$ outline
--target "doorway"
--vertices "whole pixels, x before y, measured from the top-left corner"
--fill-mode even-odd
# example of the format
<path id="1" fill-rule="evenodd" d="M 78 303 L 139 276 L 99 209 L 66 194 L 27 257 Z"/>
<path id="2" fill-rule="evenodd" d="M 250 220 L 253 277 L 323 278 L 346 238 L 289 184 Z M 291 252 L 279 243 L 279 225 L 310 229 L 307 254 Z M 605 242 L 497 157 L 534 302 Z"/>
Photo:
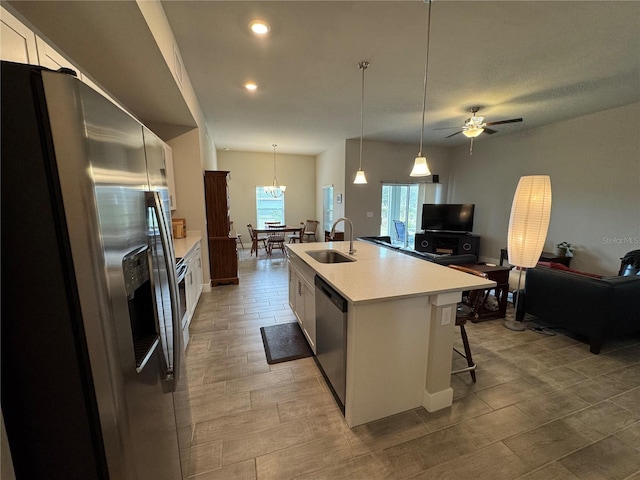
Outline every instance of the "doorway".
<path id="1" fill-rule="evenodd" d="M 334 191 L 333 185 L 323 186 L 323 231 L 327 232 L 330 231 L 333 223 L 334 215 L 333 193 Z M 324 233 L 323 236 L 324 239 Z"/>
<path id="2" fill-rule="evenodd" d="M 413 248 L 416 229 L 418 228 L 417 221 L 419 190 L 418 184 L 393 184 L 383 183 L 382 188 L 381 221 L 380 236 L 389 236 L 392 244 L 404 247 L 409 247 Z"/>

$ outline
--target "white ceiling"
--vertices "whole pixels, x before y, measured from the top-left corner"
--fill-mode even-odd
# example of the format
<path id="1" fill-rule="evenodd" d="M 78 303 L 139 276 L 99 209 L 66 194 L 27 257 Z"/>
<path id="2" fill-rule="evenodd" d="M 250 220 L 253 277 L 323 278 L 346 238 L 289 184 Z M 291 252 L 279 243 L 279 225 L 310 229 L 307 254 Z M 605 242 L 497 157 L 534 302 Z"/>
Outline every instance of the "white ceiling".
<path id="1" fill-rule="evenodd" d="M 270 152 L 275 142 L 280 153 L 317 154 L 347 138 L 357 138 L 360 133 L 361 73 L 356 64 L 364 59 L 371 63 L 365 74 L 364 138 L 415 143 L 417 152 L 420 130 L 428 5 L 419 0 L 403 1 L 162 1 L 185 65 L 218 149 Z M 494 136 L 480 135 L 479 141 L 634 102 L 640 101 L 640 1 L 466 1 L 434 0 L 432 10 L 425 144 L 452 146 L 470 141 L 460 134 L 448 140 L 444 137 L 458 130 L 438 130 L 434 128 L 461 126 L 472 106 L 479 105 L 488 122 L 523 116 L 524 122 L 497 126 Z M 19 0 L 8 4 L 143 120 L 162 129 L 166 139 L 195 125 L 163 58 L 134 2 L 108 1 L 35 2 Z M 256 38 L 247 28 L 253 18 L 268 20 L 273 29 L 267 38 Z M 255 80 L 261 88 L 251 95 L 242 87 L 246 80 Z"/>
<path id="2" fill-rule="evenodd" d="M 361 71 L 356 67 L 360 60 L 371 62 L 365 74 L 365 139 L 419 143 L 421 117 L 428 4 L 419 1 L 164 1 L 163 5 L 218 149 L 269 151 L 275 142 L 281 152 L 317 154 L 345 139 L 360 136 Z M 458 130 L 432 130 L 439 127 L 461 126 L 471 106 L 479 105 L 488 122 L 523 116 L 524 123 L 496 126 L 495 137 L 640 100 L 640 2 L 546 1 L 436 1 L 432 5 L 425 143 L 448 146 L 470 141 L 462 135 L 444 139 Z M 265 19 L 273 28 L 267 38 L 258 38 L 247 29 L 253 18 Z M 249 79 L 261 86 L 253 95 L 241 87 Z"/>

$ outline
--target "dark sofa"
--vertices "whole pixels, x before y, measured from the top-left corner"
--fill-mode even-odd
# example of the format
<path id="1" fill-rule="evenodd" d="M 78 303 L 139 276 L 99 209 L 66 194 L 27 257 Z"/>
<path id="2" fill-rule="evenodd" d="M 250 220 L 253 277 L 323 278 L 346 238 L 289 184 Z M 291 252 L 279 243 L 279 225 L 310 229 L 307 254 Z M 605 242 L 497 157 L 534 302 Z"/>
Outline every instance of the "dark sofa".
<path id="1" fill-rule="evenodd" d="M 608 339 L 640 332 L 640 276 L 619 276 L 599 278 L 595 276 L 538 265 L 537 267 L 527 270 L 524 297 L 524 311 L 537 317 L 554 326 L 561 327 L 588 338 L 591 352 L 595 354 L 599 353 L 604 342 Z"/>
<path id="2" fill-rule="evenodd" d="M 385 247 L 399 252 L 408 255 L 435 263 L 442 265 L 450 265 L 477 264 L 477 256 L 470 254 L 450 255 L 446 254 L 442 255 L 425 252 L 421 252 L 411 249 L 397 246 L 392 244 L 389 236 L 364 236 L 357 239 Z"/>

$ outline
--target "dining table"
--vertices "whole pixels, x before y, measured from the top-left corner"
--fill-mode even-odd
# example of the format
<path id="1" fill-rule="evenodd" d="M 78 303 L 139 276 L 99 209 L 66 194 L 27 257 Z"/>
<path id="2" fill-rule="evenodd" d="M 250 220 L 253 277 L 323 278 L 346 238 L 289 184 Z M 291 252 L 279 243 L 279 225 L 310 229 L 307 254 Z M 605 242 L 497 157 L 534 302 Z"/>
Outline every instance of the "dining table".
<path id="1" fill-rule="evenodd" d="M 300 234 L 304 229 L 304 225 L 299 225 L 297 226 L 280 226 L 277 228 L 254 228 L 253 230 L 254 234 L 252 239 L 253 245 L 252 251 L 256 251 L 256 257 L 258 254 L 258 236 L 265 234 L 269 235 L 291 233 L 300 231 Z"/>

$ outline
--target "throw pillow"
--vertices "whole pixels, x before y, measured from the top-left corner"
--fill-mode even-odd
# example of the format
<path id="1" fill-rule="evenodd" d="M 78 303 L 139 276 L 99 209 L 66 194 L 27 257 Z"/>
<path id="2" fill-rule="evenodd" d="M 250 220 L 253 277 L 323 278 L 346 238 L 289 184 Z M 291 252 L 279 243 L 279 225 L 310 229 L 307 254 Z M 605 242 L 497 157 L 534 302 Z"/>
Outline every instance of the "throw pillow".
<path id="1" fill-rule="evenodd" d="M 569 272 L 593 278 L 600 279 L 604 276 L 596 274 L 591 273 L 578 271 L 570 268 L 562 264 L 554 262 L 539 262 L 539 266 L 540 265 L 548 266 L 550 268 Z"/>

